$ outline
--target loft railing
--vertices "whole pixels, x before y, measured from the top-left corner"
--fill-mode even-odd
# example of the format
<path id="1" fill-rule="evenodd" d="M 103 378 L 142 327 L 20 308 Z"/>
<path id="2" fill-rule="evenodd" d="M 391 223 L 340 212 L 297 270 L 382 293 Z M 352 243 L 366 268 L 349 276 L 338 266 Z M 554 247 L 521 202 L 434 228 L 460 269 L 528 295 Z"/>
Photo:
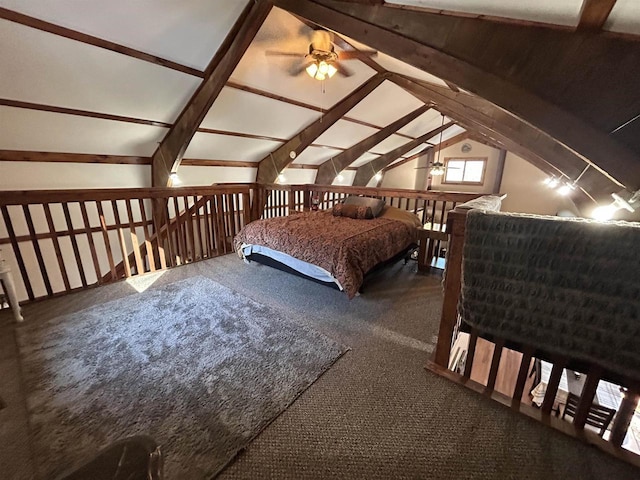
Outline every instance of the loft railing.
<path id="1" fill-rule="evenodd" d="M 443 192 L 331 185 L 333 186 L 307 184 L 303 185 L 289 185 L 269 184 L 258 186 L 257 196 L 264 207 L 263 213 L 257 217 L 268 218 L 276 216 L 285 216 L 295 210 L 301 211 L 311 209 L 314 204 L 321 210 L 330 209 L 349 195 L 359 195 L 383 199 L 387 204 L 419 215 L 424 227 L 418 230 L 419 247 L 418 252 L 418 269 L 423 272 L 430 268 L 433 260 L 444 256 L 448 239 L 445 228 L 449 212 L 459 204 L 479 197 L 483 194 L 471 193 Z"/>
<path id="2" fill-rule="evenodd" d="M 6 260 L 13 264 L 19 298 L 31 300 L 62 294 L 141 274 L 165 269 L 231 252 L 231 241 L 236 232 L 251 220 L 250 197 L 252 189 L 250 184 L 207 187 L 88 190 L 18 191 L 0 192 L 0 210 L 2 214 L 0 225 L 0 247 Z"/>
<path id="3" fill-rule="evenodd" d="M 460 333 L 465 328 L 458 313 L 458 303 L 460 299 L 465 232 L 468 208 L 457 208 L 449 212 L 447 223 L 449 247 L 444 283 L 444 297 L 437 345 L 433 356 L 426 368 L 457 383 L 461 384 L 498 402 L 565 433 L 591 444 L 627 462 L 640 466 L 640 455 L 625 449 L 622 445 L 630 430 L 630 426 L 640 399 L 640 385 L 638 381 L 610 368 L 606 369 L 596 364 L 552 353 L 544 348 L 535 348 L 528 344 L 486 334 L 471 328 L 469 333 Z M 609 429 L 603 437 L 586 426 L 593 422 L 594 400 L 601 381 L 613 382 L 623 396 Z M 558 400 L 562 395 L 560 388 L 560 380 L 567 372 L 581 378 L 577 405 L 569 421 L 560 417 L 561 411 Z M 532 367 L 539 369 L 542 361 L 552 366 L 540 408 L 534 405 L 530 394 Z M 465 351 L 451 350 L 457 339 L 463 339 L 462 335 L 468 335 L 468 344 L 463 343 Z M 457 368 L 457 360 L 464 358 L 461 369 Z M 497 387 L 497 378 L 501 378 L 501 388 Z M 490 363 L 483 363 L 483 358 L 491 358 Z M 482 348 L 482 354 L 477 353 Z"/>
<path id="4" fill-rule="evenodd" d="M 286 215 L 293 210 L 309 210 L 314 202 L 322 209 L 328 209 L 348 195 L 361 195 L 382 198 L 390 205 L 414 212 L 420 216 L 425 226 L 419 230 L 419 251 L 418 266 L 421 270 L 428 269 L 432 259 L 443 251 L 447 240 L 444 227 L 449 211 L 459 203 L 475 198 L 479 194 L 437 192 L 340 186 L 227 184 L 205 187 L 28 191 L 0 191 L 0 248 L 13 270 L 19 297 L 23 301 L 45 298 L 222 255 L 232 251 L 232 238 L 250 220 Z"/>

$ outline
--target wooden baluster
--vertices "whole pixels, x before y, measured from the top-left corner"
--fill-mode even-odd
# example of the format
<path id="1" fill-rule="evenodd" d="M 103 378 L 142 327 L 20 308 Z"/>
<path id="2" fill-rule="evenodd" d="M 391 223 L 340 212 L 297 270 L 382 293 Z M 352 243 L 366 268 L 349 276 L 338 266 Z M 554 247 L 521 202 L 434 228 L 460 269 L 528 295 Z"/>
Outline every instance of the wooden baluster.
<path id="1" fill-rule="evenodd" d="M 635 389 L 630 388 L 625 393 L 622 401 L 614 420 L 609 441 L 616 447 L 620 447 L 623 443 L 637 407 L 640 399 L 640 388 L 636 387 Z"/>
<path id="2" fill-rule="evenodd" d="M 231 194 L 227 194 L 226 197 L 227 214 L 229 221 L 229 246 L 236 234 L 235 219 L 235 211 L 233 197 L 235 197 Z M 284 217 L 284 211 L 285 207 L 283 202 L 281 207 Z"/>
<path id="3" fill-rule="evenodd" d="M 494 348 L 490 370 L 488 379 L 486 387 L 483 393 L 490 395 L 494 390 L 498 371 L 505 342 L 505 340 L 498 337 L 495 341 Z"/>
<path id="4" fill-rule="evenodd" d="M 96 201 L 96 204 L 100 222 L 100 226 L 102 233 L 104 243 L 110 270 L 111 274 L 111 280 L 114 281 L 117 279 L 117 273 L 113 256 L 105 217 L 101 201 Z"/>
<path id="5" fill-rule="evenodd" d="M 199 252 L 200 252 L 199 259 L 201 260 L 205 258 L 205 243 L 202 235 L 203 231 L 202 222 L 202 217 L 200 213 L 201 208 L 202 198 L 200 199 L 196 196 L 193 197 L 194 203 L 194 213 L 196 224 L 196 229 L 198 238 Z"/>
<path id="6" fill-rule="evenodd" d="M 145 245 L 146 255 L 148 260 L 148 264 L 151 272 L 155 272 L 156 268 L 155 256 L 155 252 L 150 238 L 151 235 L 148 229 L 149 223 L 146 214 L 145 209 L 144 202 L 142 198 L 138 199 L 141 218 L 143 225 L 143 229 L 145 240 Z M 160 238 L 158 234 L 156 239 L 156 243 L 158 247 L 158 252 L 161 248 Z"/>
<path id="7" fill-rule="evenodd" d="M 223 195 L 219 194 L 216 197 L 216 203 L 218 219 L 219 225 L 218 223 L 219 240 L 221 251 L 219 254 L 226 253 L 227 251 L 227 243 L 226 239 L 227 235 L 226 224 L 226 215 L 223 198 Z"/>
<path id="8" fill-rule="evenodd" d="M 554 358 L 552 370 L 550 376 L 546 389 L 545 395 L 541 409 L 543 416 L 549 417 L 553 408 L 558 390 L 559 384 L 565 367 L 567 363 L 566 357 L 558 357 Z"/>
<path id="9" fill-rule="evenodd" d="M 242 197 L 243 217 L 243 221 L 242 226 L 244 226 L 251 222 L 251 215 L 249 195 L 250 194 L 242 192 Z"/>
<path id="10" fill-rule="evenodd" d="M 50 209 L 49 203 L 44 203 L 43 207 L 48 227 L 52 240 L 59 268 L 63 281 L 64 287 L 67 292 L 71 290 L 70 284 L 64 261 L 64 259 L 61 251 L 57 234 Z"/>
<path id="11" fill-rule="evenodd" d="M 207 197 L 203 195 L 202 199 L 203 206 L 203 219 L 205 240 L 204 245 L 205 251 L 207 258 L 212 258 L 212 250 L 211 246 L 212 242 L 213 234 L 210 228 L 210 217 L 208 209 L 209 209 L 209 201 Z"/>
<path id="12" fill-rule="evenodd" d="M 131 204 L 131 200 L 127 199 L 125 202 L 126 206 L 127 218 L 130 229 L 130 236 L 132 244 L 132 248 L 134 256 L 136 267 L 136 273 L 139 275 L 145 273 L 145 268 L 143 263 L 141 254 L 140 249 L 140 245 L 136 231 L 135 223 L 132 209 Z"/>
<path id="13" fill-rule="evenodd" d="M 62 205 L 64 215 L 72 246 L 74 253 L 75 258 L 81 280 L 82 286 L 86 288 L 88 286 L 85 273 L 80 254 L 70 214 L 69 208 L 67 202 L 63 202 Z"/>
<path id="14" fill-rule="evenodd" d="M 167 247 L 169 255 L 169 266 L 174 267 L 178 264 L 176 258 L 177 254 L 176 250 L 177 246 L 177 239 L 174 245 L 174 240 L 175 224 L 171 224 L 168 211 L 169 197 L 161 199 L 166 207 L 162 209 L 162 214 L 164 226 L 167 242 Z M 160 233 L 160 230 L 156 229 L 156 231 Z"/>
<path id="15" fill-rule="evenodd" d="M 213 243 L 215 252 L 217 256 L 221 254 L 220 233 L 220 223 L 219 221 L 216 203 L 216 198 L 213 196 L 209 197 L 210 214 L 211 226 L 211 230 L 213 237 Z M 267 209 L 263 210 L 266 216 Z"/>
<path id="16" fill-rule="evenodd" d="M 28 274 L 19 246 L 8 210 L 6 205 L 0 207 L 8 234 L 14 253 L 23 281 L 29 299 L 32 300 L 35 298 Z"/>
<path id="17" fill-rule="evenodd" d="M 531 360 L 535 349 L 527 344 L 523 349 L 518 375 L 512 398 L 511 408 L 518 411 L 522 402 L 522 397 L 524 392 L 524 388 L 527 380 L 531 365 Z"/>
<path id="18" fill-rule="evenodd" d="M 43 279 L 48 296 L 52 296 L 53 294 L 52 288 L 44 260 L 34 226 L 32 217 L 30 213 L 29 205 L 22 205 L 23 211 L 32 243 L 35 252 L 41 275 Z"/>
<path id="19" fill-rule="evenodd" d="M 583 429 L 584 427 L 595 396 L 598 384 L 603 372 L 602 368 L 596 365 L 592 365 L 587 375 L 581 394 L 573 424 L 579 429 Z"/>
<path id="20" fill-rule="evenodd" d="M 289 191 L 288 194 L 288 214 L 291 215 L 293 211 L 297 210 L 296 209 L 296 192 L 294 191 Z"/>
<path id="21" fill-rule="evenodd" d="M 132 277 L 131 267 L 128 256 L 124 234 L 123 227 L 117 204 L 117 200 L 112 200 L 111 202 L 118 235 L 120 248 L 121 250 L 123 262 L 125 270 L 125 274 L 126 278 Z"/>
<path id="22" fill-rule="evenodd" d="M 186 216 L 185 227 L 187 235 L 186 236 L 188 243 L 189 253 L 188 257 L 190 261 L 194 261 L 196 257 L 195 232 L 192 215 L 193 214 L 189 205 L 189 200 L 188 196 L 183 196 L 184 208 L 184 215 Z"/>
<path id="23" fill-rule="evenodd" d="M 478 332 L 476 328 L 472 328 L 470 335 L 469 342 L 463 375 L 464 379 L 469 379 L 471 374 L 474 360 L 477 343 L 478 337 Z"/>
<path id="24" fill-rule="evenodd" d="M 79 202 L 79 203 L 85 231 L 89 245 L 91 255 L 98 284 L 102 284 L 102 275 L 93 237 L 93 234 L 89 220 L 86 205 L 84 201 Z"/>
<path id="25" fill-rule="evenodd" d="M 175 227 L 176 245 L 175 243 L 176 251 L 176 264 L 181 265 L 185 263 L 185 253 L 186 249 L 184 243 L 182 224 L 180 215 L 180 211 L 178 203 L 177 197 L 172 197 L 173 201 L 174 209 L 174 221 Z"/>
<path id="26" fill-rule="evenodd" d="M 447 274 L 444 280 L 444 296 L 439 330 L 434 363 L 446 368 L 449 358 L 453 333 L 457 323 L 457 308 L 461 287 L 461 275 L 466 212 L 459 212 L 450 218 L 451 226 L 449 230 L 450 236 L 450 240 L 447 269 Z"/>

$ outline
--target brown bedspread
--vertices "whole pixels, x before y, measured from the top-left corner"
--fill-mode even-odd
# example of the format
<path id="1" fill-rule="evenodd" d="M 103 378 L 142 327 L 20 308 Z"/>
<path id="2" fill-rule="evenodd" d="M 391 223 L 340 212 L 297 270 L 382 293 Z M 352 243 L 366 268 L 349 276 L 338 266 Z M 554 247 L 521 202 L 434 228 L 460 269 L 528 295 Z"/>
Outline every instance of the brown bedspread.
<path id="1" fill-rule="evenodd" d="M 330 212 L 306 212 L 288 216 L 255 221 L 244 227 L 233 240 L 237 252 L 243 243 L 264 246 L 287 254 L 298 259 L 318 266 L 328 271 L 338 280 L 350 299 L 355 296 L 362 283 L 365 273 L 379 263 L 389 259 L 416 241 L 416 227 L 403 222 L 384 218 L 376 218 L 369 220 L 352 219 L 345 217 L 334 217 Z"/>

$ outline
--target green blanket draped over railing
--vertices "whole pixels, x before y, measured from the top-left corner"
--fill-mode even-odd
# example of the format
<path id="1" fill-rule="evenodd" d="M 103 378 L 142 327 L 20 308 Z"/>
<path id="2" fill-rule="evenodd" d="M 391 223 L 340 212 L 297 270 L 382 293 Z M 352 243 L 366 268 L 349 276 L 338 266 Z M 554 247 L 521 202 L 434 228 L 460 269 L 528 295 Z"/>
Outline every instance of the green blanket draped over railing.
<path id="1" fill-rule="evenodd" d="M 471 211 L 467 217 L 464 250 L 461 297 L 459 311 L 463 321 L 481 332 L 572 358 L 597 364 L 608 370 L 640 380 L 640 224 L 619 222 L 601 223 L 589 220 Z"/>

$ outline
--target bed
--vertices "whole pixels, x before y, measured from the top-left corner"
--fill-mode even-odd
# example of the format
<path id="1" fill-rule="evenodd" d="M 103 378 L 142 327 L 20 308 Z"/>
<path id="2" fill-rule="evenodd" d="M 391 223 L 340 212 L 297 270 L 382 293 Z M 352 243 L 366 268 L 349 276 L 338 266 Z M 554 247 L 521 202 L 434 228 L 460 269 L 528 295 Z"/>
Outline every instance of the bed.
<path id="1" fill-rule="evenodd" d="M 416 246 L 419 218 L 411 212 L 404 211 L 394 207 L 384 206 L 376 217 L 367 219 L 336 216 L 334 210 L 301 212 L 296 212 L 286 216 L 255 221 L 245 226 L 234 239 L 234 246 L 240 257 L 249 262 L 254 260 L 343 290 L 351 300 L 358 292 L 366 273 L 392 259 L 397 258 Z"/>

